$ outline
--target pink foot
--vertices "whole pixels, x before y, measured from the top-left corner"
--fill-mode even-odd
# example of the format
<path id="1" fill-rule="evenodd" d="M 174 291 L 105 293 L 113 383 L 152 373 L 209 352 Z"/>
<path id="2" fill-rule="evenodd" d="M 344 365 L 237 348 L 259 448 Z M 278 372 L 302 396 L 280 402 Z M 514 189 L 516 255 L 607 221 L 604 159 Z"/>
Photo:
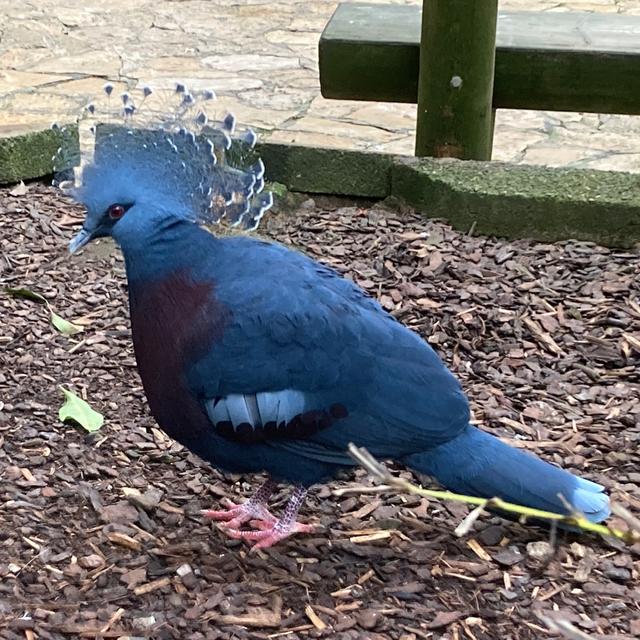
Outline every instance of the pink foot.
<path id="1" fill-rule="evenodd" d="M 289 523 L 282 520 L 270 523 L 263 520 L 251 523 L 259 530 L 250 531 L 231 528 L 226 529 L 226 533 L 232 538 L 256 542 L 251 549 L 253 551 L 259 549 L 271 547 L 278 542 L 291 536 L 297 533 L 309 533 L 314 531 L 314 526 L 300 523 L 296 521 Z"/>
<path id="2" fill-rule="evenodd" d="M 266 526 L 273 526 L 277 519 L 269 511 L 265 505 L 250 500 L 244 503 L 238 505 L 229 500 L 226 500 L 227 509 L 218 511 L 214 510 L 204 510 L 200 513 L 206 518 L 223 522 L 220 526 L 226 530 L 234 530 L 246 523 L 254 520 L 262 523 Z"/>

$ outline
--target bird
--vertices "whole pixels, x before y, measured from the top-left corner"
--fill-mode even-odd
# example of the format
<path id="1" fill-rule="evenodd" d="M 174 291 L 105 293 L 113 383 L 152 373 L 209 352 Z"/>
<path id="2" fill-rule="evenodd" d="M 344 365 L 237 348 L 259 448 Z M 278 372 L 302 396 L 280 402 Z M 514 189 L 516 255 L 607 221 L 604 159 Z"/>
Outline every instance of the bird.
<path id="1" fill-rule="evenodd" d="M 112 114 L 117 108 L 120 120 L 99 121 L 97 106 L 90 104 L 89 150 L 73 156 L 77 166 L 60 168 L 56 184 L 87 209 L 83 225 L 68 247 L 73 254 L 96 237 L 112 236 L 124 255 L 133 345 L 138 369 L 150 410 L 158 425 L 172 438 L 217 469 L 243 474 L 266 473 L 268 478 L 248 501 L 202 512 L 219 523 L 230 537 L 248 541 L 255 548 L 267 548 L 294 534 L 313 531 L 313 526 L 298 522 L 298 513 L 309 488 L 355 465 L 348 452 L 349 443 L 365 448 L 376 458 L 396 461 L 456 492 L 489 499 L 496 497 L 518 504 L 562 514 L 579 512 L 595 523 L 605 520 L 611 511 L 604 487 L 509 445 L 471 423 L 470 405 L 461 385 L 432 347 L 421 337 L 384 310 L 379 302 L 334 270 L 296 250 L 251 234 L 274 201 L 264 189 L 264 164 L 253 157 L 257 135 L 250 129 L 236 135 L 236 119 L 228 113 L 220 122 L 210 121 L 204 110 L 214 91 L 192 91 L 182 82 L 172 92 L 173 109 L 169 114 L 146 107 L 153 90 L 145 86 L 140 97 L 128 92 L 116 101 L 113 84 L 104 85 Z M 280 483 L 294 486 L 290 498 L 278 517 L 270 512 L 268 502 Z M 60 147 L 58 159 L 70 156 Z"/>

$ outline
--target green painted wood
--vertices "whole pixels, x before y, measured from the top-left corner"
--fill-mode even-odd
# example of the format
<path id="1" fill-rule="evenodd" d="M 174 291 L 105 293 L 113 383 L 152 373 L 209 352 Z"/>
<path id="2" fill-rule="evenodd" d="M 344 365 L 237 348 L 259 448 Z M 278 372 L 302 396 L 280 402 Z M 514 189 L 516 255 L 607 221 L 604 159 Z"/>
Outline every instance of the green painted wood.
<path id="1" fill-rule="evenodd" d="M 490 160 L 492 145 L 492 101 L 498 0 L 424 0 L 422 20 L 422 46 L 420 50 L 416 145 L 416 156 L 453 157 L 463 159 Z"/>
<path id="2" fill-rule="evenodd" d="M 321 89 L 323 97 L 339 99 L 356 99 L 389 102 L 415 103 L 417 99 L 421 21 L 421 9 L 415 6 L 355 4 L 340 4 L 322 33 L 319 43 L 319 61 Z"/>
<path id="3" fill-rule="evenodd" d="M 541 109 L 606 113 L 622 113 L 640 115 L 640 16 L 573 12 L 498 12 L 493 108 Z M 330 98 L 413 103 L 417 101 L 420 46 L 421 8 L 417 6 L 342 4 L 337 9 L 321 36 L 319 47 L 322 96 Z"/>

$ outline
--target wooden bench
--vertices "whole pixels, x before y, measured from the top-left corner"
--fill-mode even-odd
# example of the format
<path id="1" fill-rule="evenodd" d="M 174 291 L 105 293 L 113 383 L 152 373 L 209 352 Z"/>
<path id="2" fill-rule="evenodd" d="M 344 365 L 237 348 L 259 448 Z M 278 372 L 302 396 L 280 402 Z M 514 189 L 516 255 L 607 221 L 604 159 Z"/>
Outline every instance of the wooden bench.
<path id="1" fill-rule="evenodd" d="M 640 115 L 640 16 L 569 12 L 497 12 L 497 0 L 424 0 L 424 16 L 419 6 L 368 4 L 340 4 L 327 25 L 319 42 L 320 79 L 322 95 L 327 98 L 392 102 L 418 103 L 416 155 L 451 156 L 484 160 L 490 159 L 494 109 L 501 108 L 632 114 Z"/>

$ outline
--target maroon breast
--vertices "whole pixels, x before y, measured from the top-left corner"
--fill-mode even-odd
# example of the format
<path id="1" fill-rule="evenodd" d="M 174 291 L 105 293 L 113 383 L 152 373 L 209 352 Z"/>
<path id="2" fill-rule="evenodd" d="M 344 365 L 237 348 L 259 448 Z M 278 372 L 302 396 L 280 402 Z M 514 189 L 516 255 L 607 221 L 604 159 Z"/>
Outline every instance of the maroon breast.
<path id="1" fill-rule="evenodd" d="M 152 414 L 163 429 L 178 441 L 183 441 L 197 432 L 209 428 L 209 423 L 199 403 L 187 386 L 185 376 L 188 365 L 204 355 L 221 336 L 231 316 L 230 310 L 216 300 L 214 293 L 215 282 L 195 282 L 187 271 L 177 271 L 159 281 L 132 284 L 130 290 L 131 318 L 134 348 L 139 371 Z"/>

